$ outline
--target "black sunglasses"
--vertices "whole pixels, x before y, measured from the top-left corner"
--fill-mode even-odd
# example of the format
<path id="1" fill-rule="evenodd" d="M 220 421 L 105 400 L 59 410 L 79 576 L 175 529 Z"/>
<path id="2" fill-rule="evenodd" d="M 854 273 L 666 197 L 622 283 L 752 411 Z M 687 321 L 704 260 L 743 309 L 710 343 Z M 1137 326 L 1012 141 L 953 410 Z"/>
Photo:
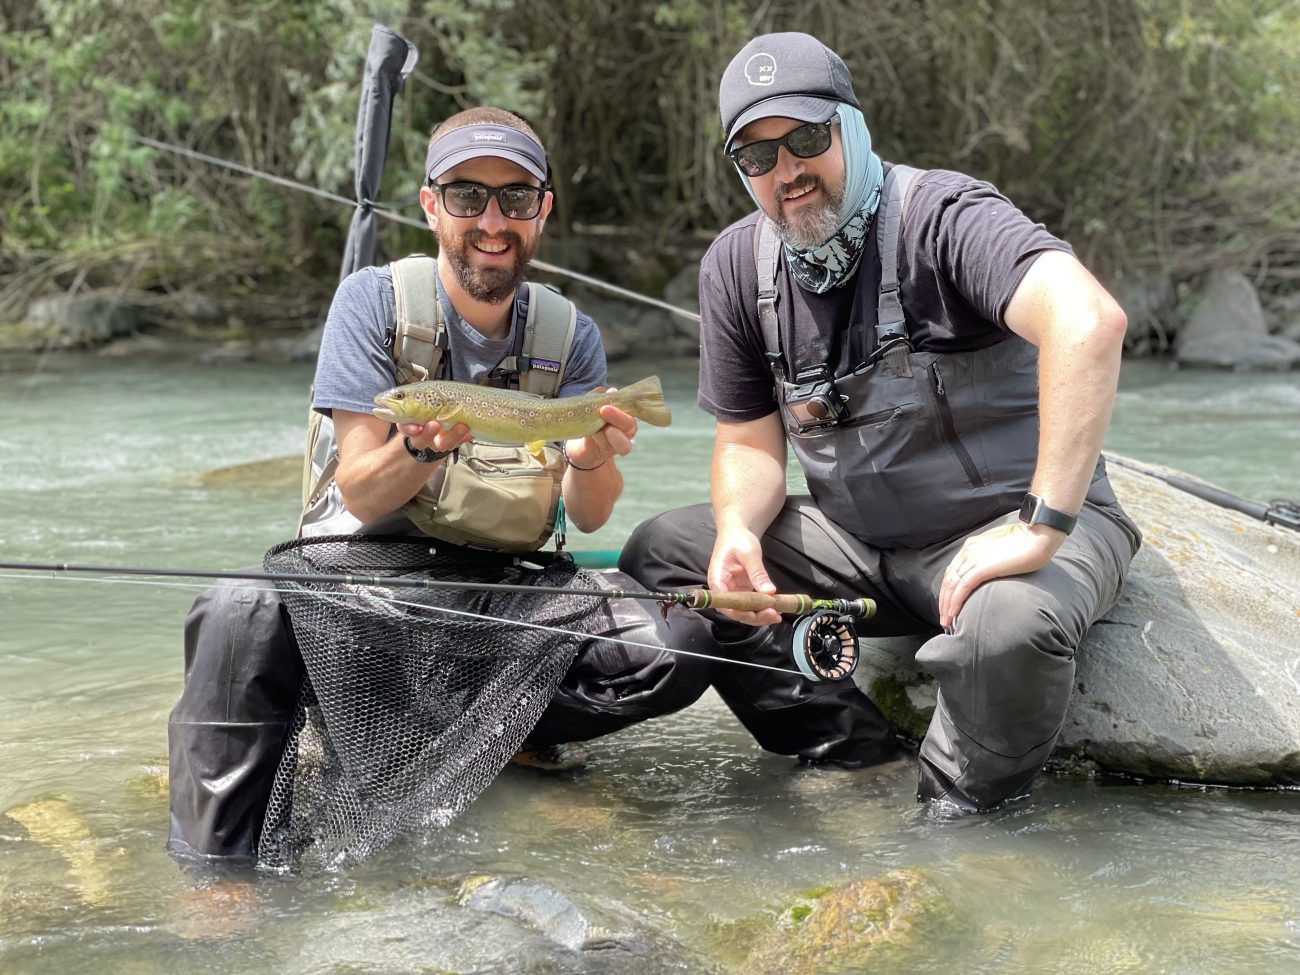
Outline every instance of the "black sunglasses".
<path id="1" fill-rule="evenodd" d="M 491 187 L 473 181 L 455 181 L 441 184 L 431 183 L 431 187 L 440 195 L 443 206 L 454 217 L 477 217 L 484 212 L 490 200 L 495 196 L 502 214 L 508 219 L 529 220 L 538 216 L 546 187 L 523 184 L 513 184 L 497 187 Z"/>
<path id="2" fill-rule="evenodd" d="M 833 121 L 808 123 L 799 126 L 780 138 L 753 142 L 731 150 L 728 155 L 742 172 L 748 177 L 758 177 L 772 170 L 777 162 L 779 148 L 784 145 L 790 153 L 800 158 L 812 158 L 824 153 L 831 145 L 831 128 Z"/>

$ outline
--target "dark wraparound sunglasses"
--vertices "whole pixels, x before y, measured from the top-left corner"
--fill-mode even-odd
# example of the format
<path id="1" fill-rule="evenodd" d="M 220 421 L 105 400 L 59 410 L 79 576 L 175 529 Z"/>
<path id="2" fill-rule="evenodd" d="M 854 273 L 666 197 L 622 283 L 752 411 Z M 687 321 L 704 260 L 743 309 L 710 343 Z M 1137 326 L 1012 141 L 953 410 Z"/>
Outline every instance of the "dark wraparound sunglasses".
<path id="1" fill-rule="evenodd" d="M 546 188 L 524 184 L 513 184 L 497 187 L 491 187 L 473 181 L 456 181 L 430 185 L 440 195 L 444 209 L 454 217 L 477 217 L 484 212 L 490 200 L 495 196 L 502 214 L 508 219 L 529 220 L 538 216 Z"/>
<path id="2" fill-rule="evenodd" d="M 728 155 L 746 176 L 757 177 L 765 174 L 773 169 L 777 161 L 779 148 L 784 145 L 790 153 L 799 158 L 812 158 L 824 153 L 831 146 L 831 127 L 833 122 L 805 123 L 780 138 L 754 142 L 733 149 Z"/>

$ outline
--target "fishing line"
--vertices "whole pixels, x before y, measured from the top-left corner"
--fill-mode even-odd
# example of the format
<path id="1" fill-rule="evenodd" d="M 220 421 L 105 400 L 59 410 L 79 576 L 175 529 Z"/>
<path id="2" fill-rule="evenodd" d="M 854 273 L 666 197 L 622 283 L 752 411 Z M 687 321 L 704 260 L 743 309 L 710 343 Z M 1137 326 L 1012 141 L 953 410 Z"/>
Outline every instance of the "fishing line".
<path id="1" fill-rule="evenodd" d="M 359 207 L 370 210 L 383 218 L 412 227 L 429 230 L 425 221 L 405 216 L 370 200 L 357 201 L 301 182 L 276 175 L 188 148 L 167 143 L 137 134 L 131 134 L 132 140 L 152 148 L 198 160 L 216 166 L 268 181 L 283 187 L 299 190 L 329 201 L 354 208 Z M 668 302 L 635 292 L 568 269 L 534 259 L 528 263 L 538 270 L 566 277 L 602 291 L 659 308 L 693 322 L 702 321 L 699 314 L 673 305 Z"/>
<path id="2" fill-rule="evenodd" d="M 432 606 L 374 593 L 342 593 L 336 594 L 311 592 L 310 595 L 323 601 L 337 604 L 343 599 L 355 600 L 364 597 L 395 606 L 414 608 L 560 634 L 587 640 L 597 640 L 630 647 L 665 651 L 675 654 L 799 676 L 799 671 L 743 660 L 739 660 L 608 636 L 599 635 L 466 611 Z M 0 579 L 35 581 L 54 581 L 145 586 L 199 590 L 207 588 L 205 584 L 194 582 L 173 582 L 154 579 L 121 579 L 82 577 L 55 573 L 47 576 L 41 575 L 0 572 Z M 270 591 L 285 595 L 303 595 L 302 591 L 278 587 L 236 586 L 230 588 Z M 614 596 L 615 591 L 595 590 L 575 590 L 574 593 Z M 249 579 L 253 577 L 247 574 L 240 574 L 229 578 Z M 536 590 L 540 587 L 519 587 L 525 590 Z"/>
<path id="3" fill-rule="evenodd" d="M 0 562 L 0 570 L 101 575 L 123 575 L 279 582 L 284 581 L 336 585 L 365 585 L 378 587 L 470 592 L 534 593 L 591 597 L 607 600 L 626 598 L 682 605 L 689 609 L 728 609 L 744 611 L 760 611 L 770 608 L 789 615 L 801 615 L 817 611 L 829 611 L 865 619 L 873 617 L 877 608 L 874 600 L 863 597 L 853 599 L 817 598 L 802 594 L 711 591 L 699 588 L 684 592 L 578 588 L 374 575 L 223 570 L 171 569 L 149 567 L 100 566 L 63 563 Z M 526 566 L 536 564 L 517 558 L 514 563 Z"/>

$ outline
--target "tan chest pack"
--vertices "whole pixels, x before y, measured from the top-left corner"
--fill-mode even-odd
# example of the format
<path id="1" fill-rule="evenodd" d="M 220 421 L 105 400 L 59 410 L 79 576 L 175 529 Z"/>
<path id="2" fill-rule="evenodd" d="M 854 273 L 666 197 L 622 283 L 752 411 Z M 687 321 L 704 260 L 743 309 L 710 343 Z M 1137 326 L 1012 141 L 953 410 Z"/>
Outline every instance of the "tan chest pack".
<path id="1" fill-rule="evenodd" d="M 519 552 L 536 551 L 552 536 L 559 510 L 561 486 L 566 463 L 558 448 L 547 443 L 539 457 L 525 447 L 473 442 L 463 445 L 452 458 L 437 465 L 423 488 L 400 511 L 400 516 L 369 525 L 360 522 L 344 509 L 334 478 L 339 459 L 331 421 L 310 410 L 299 536 L 401 530 L 404 521 L 432 537 L 456 544 Z M 399 385 L 441 376 L 449 343 L 447 328 L 438 296 L 436 259 L 414 254 L 391 265 L 396 303 L 396 320 L 393 349 Z M 554 397 L 561 384 L 576 326 L 575 305 L 547 287 L 530 283 L 527 315 L 518 352 L 507 357 L 491 373 L 490 383 L 547 398 Z"/>

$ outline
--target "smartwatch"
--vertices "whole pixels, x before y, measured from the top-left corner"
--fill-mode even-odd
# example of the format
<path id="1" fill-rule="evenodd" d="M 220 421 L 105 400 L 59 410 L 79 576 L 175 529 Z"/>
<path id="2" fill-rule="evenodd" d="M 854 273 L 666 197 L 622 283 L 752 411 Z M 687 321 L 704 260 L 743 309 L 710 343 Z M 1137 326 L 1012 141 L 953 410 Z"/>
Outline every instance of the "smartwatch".
<path id="1" fill-rule="evenodd" d="M 449 455 L 453 451 L 436 451 L 430 447 L 418 450 L 413 447 L 409 437 L 403 436 L 403 444 L 409 455 L 419 463 L 433 463 L 444 458 Z"/>
<path id="2" fill-rule="evenodd" d="M 1067 535 L 1071 533 L 1077 522 L 1077 515 L 1070 515 L 1047 506 L 1042 498 L 1032 493 L 1027 493 L 1022 504 L 1019 514 L 1019 521 L 1030 527 L 1041 525 L 1057 530 Z"/>

